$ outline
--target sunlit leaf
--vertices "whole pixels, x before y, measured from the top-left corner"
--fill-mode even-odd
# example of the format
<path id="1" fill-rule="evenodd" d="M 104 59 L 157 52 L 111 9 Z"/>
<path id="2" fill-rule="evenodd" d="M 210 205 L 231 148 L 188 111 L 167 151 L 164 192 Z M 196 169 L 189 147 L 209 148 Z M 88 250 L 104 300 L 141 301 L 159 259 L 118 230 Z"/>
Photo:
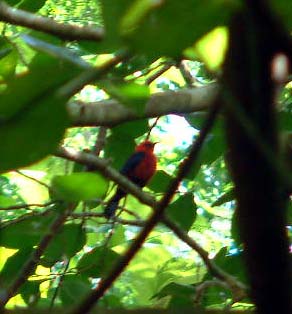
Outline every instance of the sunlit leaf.
<path id="1" fill-rule="evenodd" d="M 238 1 L 203 1 L 193 0 L 177 1 L 173 0 L 167 1 L 146 1 L 136 1 L 131 5 L 121 21 L 121 26 L 120 31 L 130 45 L 137 51 L 156 56 L 162 55 L 171 56 L 177 56 L 181 54 L 184 49 L 192 45 L 201 37 L 216 27 L 226 24 L 231 13 L 238 5 Z"/>
<path id="2" fill-rule="evenodd" d="M 149 87 L 147 86 L 134 83 L 118 83 L 114 84 L 109 81 L 104 81 L 99 84 L 106 92 L 114 98 L 120 101 L 124 105 L 135 111 L 137 113 L 142 115 L 144 112 L 145 105 L 150 95 Z"/>
<path id="3" fill-rule="evenodd" d="M 30 257 L 33 250 L 32 247 L 25 247 L 20 250 L 10 257 L 8 258 L 0 274 L 0 284 L 2 288 L 7 287 L 12 284 L 15 279 L 19 277 L 19 272 Z"/>
<path id="4" fill-rule="evenodd" d="M 0 96 L 0 115 L 2 122 L 0 125 L 1 149 L 0 166 L 0 171 L 6 171 L 30 164 L 38 160 L 55 151 L 64 134 L 65 130 L 69 124 L 69 118 L 65 106 L 67 99 L 59 97 L 55 91 L 70 78 L 76 74 L 76 69 L 61 64 L 54 59 L 40 55 L 34 59 L 31 65 L 31 71 L 27 74 L 20 77 L 16 78 L 9 83 L 6 90 Z"/>
<path id="5" fill-rule="evenodd" d="M 107 190 L 108 186 L 108 181 L 103 177 L 100 174 L 87 172 L 76 172 L 71 174 L 62 176 L 55 176 L 52 181 L 52 189 L 54 190 L 56 198 L 68 201 L 83 201 L 90 200 L 96 198 L 102 198 L 105 194 Z"/>
<path id="6" fill-rule="evenodd" d="M 227 28 L 223 27 L 216 28 L 206 35 L 196 43 L 195 48 L 201 60 L 207 65 L 209 69 L 214 70 L 218 69 L 224 61 L 226 49 L 227 49 L 228 33 Z"/>

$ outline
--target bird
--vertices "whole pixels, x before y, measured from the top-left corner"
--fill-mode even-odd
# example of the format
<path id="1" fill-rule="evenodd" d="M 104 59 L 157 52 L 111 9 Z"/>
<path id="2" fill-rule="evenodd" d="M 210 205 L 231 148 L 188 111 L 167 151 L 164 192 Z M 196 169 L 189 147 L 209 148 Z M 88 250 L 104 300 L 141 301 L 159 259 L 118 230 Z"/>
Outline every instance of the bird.
<path id="1" fill-rule="evenodd" d="M 146 185 L 156 172 L 157 162 L 157 158 L 154 152 L 154 146 L 158 143 L 145 140 L 135 147 L 135 151 L 127 160 L 124 165 L 120 171 L 121 174 L 125 176 L 131 181 L 137 185 L 142 188 Z M 112 196 L 104 210 L 104 214 L 108 219 L 114 216 L 120 200 L 125 197 L 127 193 L 123 189 L 118 187 L 114 195 Z"/>

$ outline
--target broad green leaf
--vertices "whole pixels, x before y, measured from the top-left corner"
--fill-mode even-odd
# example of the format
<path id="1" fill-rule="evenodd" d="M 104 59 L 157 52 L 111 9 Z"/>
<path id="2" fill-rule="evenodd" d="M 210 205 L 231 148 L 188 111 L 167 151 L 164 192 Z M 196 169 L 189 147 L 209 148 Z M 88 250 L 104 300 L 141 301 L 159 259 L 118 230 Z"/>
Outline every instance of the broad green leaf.
<path id="1" fill-rule="evenodd" d="M 52 188 L 55 193 L 55 198 L 67 201 L 83 201 L 90 200 L 96 198 L 102 198 L 105 194 L 107 190 L 108 186 L 108 181 L 103 177 L 100 174 L 88 172 L 76 172 L 71 174 L 62 176 L 55 176 L 52 181 Z"/>
<path id="2" fill-rule="evenodd" d="M 166 211 L 167 216 L 173 221 L 177 223 L 183 230 L 188 231 L 191 227 L 195 220 L 196 216 L 196 210 L 197 208 L 192 194 L 188 193 L 180 197 L 175 201 L 169 205 Z"/>
<path id="3" fill-rule="evenodd" d="M 1 237 L 0 238 L 0 245 L 9 248 L 14 248 L 19 249 L 33 246 L 37 244 L 42 237 L 46 234 L 51 223 L 54 218 L 53 214 L 45 216 L 32 216 L 19 221 L 14 223 L 12 222 L 6 226 L 2 227 L 0 230 Z"/>
<path id="4" fill-rule="evenodd" d="M 124 105 L 128 107 L 137 113 L 143 115 L 146 103 L 150 95 L 150 91 L 148 86 L 137 84 L 132 82 L 128 83 L 122 82 L 116 83 L 116 84 L 109 81 L 103 81 L 98 84 L 110 95 L 114 98 L 118 100 Z"/>
<path id="5" fill-rule="evenodd" d="M 120 255 L 114 251 L 104 247 L 98 247 L 83 255 L 79 261 L 77 265 L 77 269 L 79 273 L 85 276 L 97 278 L 106 276 L 112 270 L 113 265 L 120 259 Z"/>
<path id="6" fill-rule="evenodd" d="M 216 255 L 213 260 L 216 265 L 221 268 L 228 273 L 233 276 L 238 280 L 246 284 L 248 283 L 247 276 L 244 263 L 243 262 L 242 253 L 232 254 L 234 255 L 228 254 L 226 247 L 223 247 Z M 206 306 L 217 304 L 221 304 L 229 298 L 232 297 L 230 291 L 221 287 L 212 287 L 207 290 L 203 299 L 203 304 Z M 204 277 L 203 281 L 212 279 L 213 275 L 208 272 Z"/>
<path id="7" fill-rule="evenodd" d="M 46 2 L 48 0 L 36 0 L 38 1 L 32 0 L 24 0 L 20 1 L 19 5 L 17 5 L 17 8 L 20 9 L 32 12 L 36 12 L 42 8 Z"/>
<path id="8" fill-rule="evenodd" d="M 32 247 L 24 247 L 13 255 L 7 259 L 7 260 L 0 274 L 0 284 L 2 288 L 7 287 L 12 284 L 15 279 L 18 278 L 19 272 L 30 257 L 33 250 Z"/>
<path id="9" fill-rule="evenodd" d="M 18 3 L 22 1 L 23 0 L 6 0 L 7 4 L 11 5 L 9 6 L 14 6 Z"/>
<path id="10" fill-rule="evenodd" d="M 218 27 L 213 30 L 207 34 L 197 42 L 194 48 L 197 52 L 197 53 L 200 58 L 207 66 L 211 71 L 218 70 L 224 61 L 225 55 L 227 49 L 228 35 L 228 31 L 226 27 Z"/>
<path id="11" fill-rule="evenodd" d="M 159 169 L 151 180 L 149 184 L 149 188 L 153 191 L 157 193 L 158 192 L 162 192 L 166 191 L 166 190 L 169 185 L 172 178 L 171 176 L 164 171 Z"/>
<path id="12" fill-rule="evenodd" d="M 56 236 L 55 236 L 46 250 L 42 259 L 41 264 L 47 267 L 51 267 L 58 261 L 65 257 L 69 259 L 82 249 L 86 242 L 86 237 L 85 232 L 81 225 L 75 224 L 66 224 Z"/>
<path id="13" fill-rule="evenodd" d="M 226 25 L 231 14 L 238 5 L 238 1 L 225 1 L 211 0 L 207 1 L 191 0 L 187 0 L 181 1 L 171 0 L 164 2 L 156 2 L 144 0 L 140 1 L 136 0 L 127 10 L 120 23 L 120 32 L 124 37 L 129 45 L 137 51 L 153 56 L 170 56 L 175 57 L 181 55 L 183 50 L 192 45 L 202 36 L 218 26 Z"/>
<path id="14" fill-rule="evenodd" d="M 7 88 L 0 96 L 0 115 L 2 122 L 0 126 L 1 147 L 0 168 L 2 172 L 28 165 L 38 160 L 55 151 L 64 134 L 65 130 L 69 125 L 69 120 L 65 105 L 68 99 L 59 97 L 56 93 L 57 89 L 76 74 L 76 69 L 70 65 L 61 64 L 56 60 L 46 56 L 38 55 L 31 64 L 30 73 L 14 79 L 8 84 Z"/>
<path id="15" fill-rule="evenodd" d="M 65 275 L 64 279 L 61 285 L 60 286 L 60 298 L 64 306 L 71 306 L 74 304 L 78 303 L 89 293 L 91 289 L 91 285 L 89 280 L 86 278 L 82 277 L 79 275 Z"/>
<path id="16" fill-rule="evenodd" d="M 108 247 L 113 247 L 126 243 L 127 240 L 126 237 L 125 233 L 126 231 L 125 227 L 123 225 L 119 225 L 117 226 L 116 226 L 113 234 L 108 244 Z"/>
<path id="17" fill-rule="evenodd" d="M 27 281 L 20 287 L 19 292 L 21 295 L 26 304 L 31 306 L 35 305 L 38 301 L 40 297 L 40 287 L 41 281 L 37 281 L 33 280 L 35 281 Z"/>
<path id="18" fill-rule="evenodd" d="M 152 297 L 161 298 L 162 298 L 166 296 L 179 296 L 187 298 L 194 297 L 196 290 L 194 286 L 192 285 L 179 284 L 174 282 L 172 282 L 164 287 L 164 288 L 160 290 L 161 291 Z"/>
<path id="19" fill-rule="evenodd" d="M 105 39 L 101 46 L 106 48 L 110 51 L 116 49 L 122 45 L 123 45 L 123 41 L 120 35 L 120 22 L 122 17 L 126 13 L 129 6 L 132 2 L 132 0 L 121 0 L 113 2 L 106 0 L 101 0 L 102 16 L 104 21 L 105 33 Z"/>
<path id="20" fill-rule="evenodd" d="M 213 260 L 216 265 L 235 277 L 240 281 L 244 283 L 247 283 L 247 277 L 245 268 L 243 260 L 242 252 L 241 252 L 234 254 L 229 254 L 226 247 L 223 247 L 216 255 Z M 207 273 L 204 279 L 204 280 L 208 280 L 212 278 L 212 274 L 208 273 Z"/>

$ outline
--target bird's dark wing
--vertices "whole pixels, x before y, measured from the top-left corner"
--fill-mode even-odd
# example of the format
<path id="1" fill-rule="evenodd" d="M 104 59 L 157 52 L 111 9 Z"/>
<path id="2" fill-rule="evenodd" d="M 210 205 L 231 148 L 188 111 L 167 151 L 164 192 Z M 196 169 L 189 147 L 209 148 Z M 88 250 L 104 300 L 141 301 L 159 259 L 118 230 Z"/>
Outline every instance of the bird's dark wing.
<path id="1" fill-rule="evenodd" d="M 131 174 L 134 170 L 140 163 L 144 158 L 145 157 L 145 153 L 143 152 L 135 152 L 135 153 L 131 155 L 124 165 L 120 172 L 124 175 L 126 176 Z"/>

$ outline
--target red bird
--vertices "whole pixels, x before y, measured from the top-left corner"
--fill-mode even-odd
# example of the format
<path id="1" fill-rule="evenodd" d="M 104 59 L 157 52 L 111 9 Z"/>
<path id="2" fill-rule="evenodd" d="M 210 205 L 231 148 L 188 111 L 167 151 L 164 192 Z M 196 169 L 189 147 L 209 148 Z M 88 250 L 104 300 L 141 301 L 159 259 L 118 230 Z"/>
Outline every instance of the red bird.
<path id="1" fill-rule="evenodd" d="M 136 146 L 135 151 L 129 158 L 124 165 L 120 172 L 125 176 L 131 181 L 141 187 L 144 187 L 154 174 L 156 170 L 157 159 L 154 153 L 154 147 L 156 143 L 147 140 Z M 105 208 L 104 213 L 107 218 L 114 216 L 116 210 L 121 199 L 126 196 L 126 192 L 118 187 L 116 192 L 110 200 Z"/>

